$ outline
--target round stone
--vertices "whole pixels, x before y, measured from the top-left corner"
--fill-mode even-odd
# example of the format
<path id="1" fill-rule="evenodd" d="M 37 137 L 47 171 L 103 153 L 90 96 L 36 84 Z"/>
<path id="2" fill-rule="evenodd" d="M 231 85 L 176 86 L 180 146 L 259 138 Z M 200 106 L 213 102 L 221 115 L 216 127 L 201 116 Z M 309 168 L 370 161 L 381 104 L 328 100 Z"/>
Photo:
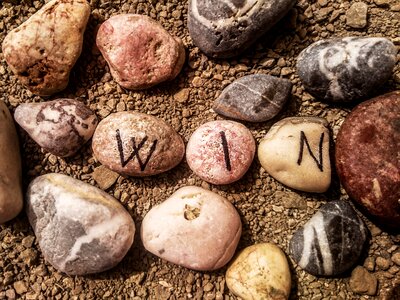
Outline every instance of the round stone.
<path id="1" fill-rule="evenodd" d="M 243 125 L 237 122 L 222 120 L 224 121 L 211 121 L 200 126 L 192 135 L 189 140 L 187 145 L 186 158 L 188 164 L 192 171 L 205 181 L 215 184 L 228 184 L 238 180 L 244 175 L 249 168 L 253 160 L 255 153 L 255 141 L 250 131 Z"/>

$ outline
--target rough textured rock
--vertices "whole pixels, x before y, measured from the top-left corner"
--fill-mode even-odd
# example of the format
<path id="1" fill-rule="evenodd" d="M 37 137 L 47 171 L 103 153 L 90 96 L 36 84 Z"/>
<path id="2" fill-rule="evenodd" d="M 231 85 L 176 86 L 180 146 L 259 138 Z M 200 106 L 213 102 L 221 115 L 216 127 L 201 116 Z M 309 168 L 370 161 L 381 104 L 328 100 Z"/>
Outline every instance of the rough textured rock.
<path id="1" fill-rule="evenodd" d="M 244 121 L 255 122 L 262 122 L 271 119 L 278 114 L 290 96 L 292 85 L 289 80 L 262 74 L 245 76 L 235 81 L 223 90 L 221 94 L 214 103 L 213 108 L 216 112 L 225 116 Z"/>
<path id="2" fill-rule="evenodd" d="M 76 100 L 70 99 L 57 99 L 59 100 L 37 103 L 23 103 L 18 106 L 14 114 L 15 121 L 26 131 L 34 141 L 47 151 L 57 156 L 64 157 L 68 157 L 74 155 L 92 136 L 97 125 L 98 121 L 95 113 L 88 108 L 82 103 Z"/>
<path id="3" fill-rule="evenodd" d="M 367 19 L 368 5 L 362 2 L 354 2 L 350 7 L 348 11 L 347 9 L 346 16 L 346 24 L 351 27 L 360 29 L 365 27 L 367 24 Z"/>
<path id="4" fill-rule="evenodd" d="M 52 173 L 38 177 L 30 183 L 27 193 L 27 214 L 31 225 L 34 231 L 44 258 L 57 269 L 70 275 L 82 275 L 105 271 L 117 265 L 123 258 L 133 243 L 135 228 L 132 218 L 120 203 L 108 194 L 97 188 L 68 176 Z"/>
<path id="5" fill-rule="evenodd" d="M 375 98 L 360 104 L 348 115 L 338 133 L 335 153 L 337 170 L 340 180 L 349 196 L 364 207 L 367 211 L 381 222 L 396 229 L 400 229 L 400 162 L 399 158 L 400 152 L 400 91 L 395 91 Z"/>
<path id="6" fill-rule="evenodd" d="M 171 36 L 160 24 L 148 17 L 143 15 L 129 14 L 115 15 L 101 25 L 97 34 L 96 42 L 99 49 L 108 63 L 113 77 L 120 85 L 128 89 L 143 89 L 151 87 L 161 82 L 174 79 L 180 71 L 185 61 L 185 52 L 182 41 L 179 38 Z"/>
<path id="7" fill-rule="evenodd" d="M 117 180 L 119 176 L 119 174 L 101 165 L 101 166 L 97 167 L 92 174 L 93 179 L 95 180 L 98 185 L 102 190 L 106 190 L 112 186 Z"/>
<path id="8" fill-rule="evenodd" d="M 378 281 L 376 277 L 361 266 L 357 266 L 352 272 L 351 275 L 349 285 L 352 291 L 358 294 L 364 294 L 372 296 L 376 294 Z"/>
<path id="9" fill-rule="evenodd" d="M 298 58 L 297 63 L 298 74 L 303 84 L 310 93 L 318 99 L 335 102 L 347 102 L 367 97 L 390 78 L 396 61 L 396 48 L 392 42 L 385 38 L 375 37 L 346 37 L 319 41 L 314 43 L 301 52 Z"/>
<path id="10" fill-rule="evenodd" d="M 52 0 L 46 4 L 36 13 L 20 26 L 9 33 L 4 40 L 2 46 L 4 57 L 11 70 L 16 74 L 21 83 L 27 87 L 34 94 L 45 96 L 51 95 L 65 89 L 68 84 L 70 72 L 81 53 L 83 41 L 83 36 L 90 13 L 90 7 L 86 0 Z"/>
<path id="11" fill-rule="evenodd" d="M 180 189 L 159 205 L 152 208 L 143 219 L 141 230 L 141 237 L 145 248 L 152 253 L 168 261 L 191 269 L 204 271 L 217 269 L 227 264 L 232 257 L 240 238 L 242 227 L 239 215 L 233 205 L 226 199 L 210 191 L 194 186 L 188 186 Z"/>
<path id="12" fill-rule="evenodd" d="M 286 14 L 295 3 L 293 0 L 251 0 L 253 1 L 245 0 L 240 1 L 226 0 L 211 1 L 189 0 L 188 25 L 190 35 L 195 45 L 208 55 L 215 57 L 231 57 L 237 55 L 242 52 L 247 48 L 266 32 Z"/>
<path id="13" fill-rule="evenodd" d="M 302 269 L 314 275 L 334 276 L 342 273 L 346 271 L 354 265 L 360 257 L 368 235 L 368 230 L 361 219 L 357 215 L 348 202 L 336 200 L 323 205 L 317 212 L 304 226 L 295 233 L 290 241 L 289 251 L 292 257 Z"/>

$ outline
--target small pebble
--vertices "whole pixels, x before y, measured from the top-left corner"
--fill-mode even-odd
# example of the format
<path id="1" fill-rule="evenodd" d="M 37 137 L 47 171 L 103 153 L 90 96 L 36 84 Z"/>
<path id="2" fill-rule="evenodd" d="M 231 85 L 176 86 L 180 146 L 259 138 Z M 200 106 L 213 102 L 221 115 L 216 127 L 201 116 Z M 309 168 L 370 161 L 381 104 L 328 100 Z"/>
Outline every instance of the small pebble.
<path id="1" fill-rule="evenodd" d="M 346 24 L 351 27 L 354 28 L 360 29 L 366 27 L 367 23 L 367 19 L 368 5 L 362 2 L 354 2 L 347 11 L 346 14 Z"/>
<path id="2" fill-rule="evenodd" d="M 396 265 L 400 266 L 400 252 L 397 252 L 393 254 L 391 258 L 391 259 Z"/>
<path id="3" fill-rule="evenodd" d="M 374 274 L 369 273 L 366 269 L 361 266 L 358 266 L 352 271 L 349 284 L 352 291 L 358 294 L 374 296 L 376 294 L 378 281 Z"/>
<path id="4" fill-rule="evenodd" d="M 106 190 L 112 186 L 114 185 L 114 184 L 117 180 L 119 176 L 119 174 L 115 172 L 110 170 L 104 166 L 100 166 L 96 168 L 92 174 L 93 179 L 95 180 L 98 185 L 102 190 Z"/>

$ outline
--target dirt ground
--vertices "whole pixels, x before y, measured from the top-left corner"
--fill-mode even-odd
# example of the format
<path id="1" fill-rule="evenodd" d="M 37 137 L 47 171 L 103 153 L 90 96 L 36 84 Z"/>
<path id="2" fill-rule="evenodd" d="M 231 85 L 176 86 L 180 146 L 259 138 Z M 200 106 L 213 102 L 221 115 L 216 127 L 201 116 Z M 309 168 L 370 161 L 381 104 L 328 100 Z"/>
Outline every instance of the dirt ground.
<path id="1" fill-rule="evenodd" d="M 258 142 L 276 121 L 289 116 L 317 116 L 327 118 L 334 140 L 342 122 L 352 107 L 348 105 L 330 105 L 314 100 L 303 88 L 295 71 L 296 58 L 302 49 L 317 40 L 338 36 L 386 36 L 400 47 L 400 3 L 395 0 L 362 0 L 368 7 L 368 25 L 362 29 L 353 29 L 346 25 L 346 12 L 353 1 L 335 0 L 299 1 L 286 17 L 247 51 L 237 58 L 222 60 L 208 58 L 193 45 L 187 29 L 187 1 L 171 0 L 91 0 L 92 11 L 85 37 L 83 53 L 72 73 L 67 90 L 50 98 L 77 98 L 87 104 L 101 119 L 115 111 L 134 110 L 160 117 L 172 125 L 187 141 L 194 130 L 205 122 L 223 118 L 212 111 L 212 104 L 223 88 L 236 79 L 248 74 L 263 73 L 290 79 L 294 86 L 291 100 L 273 120 L 258 124 L 247 124 Z M 214 272 L 195 272 L 166 262 L 145 251 L 138 235 L 142 219 L 152 206 L 163 201 L 181 186 L 195 185 L 210 189 L 228 198 L 239 211 L 244 228 L 238 249 L 260 242 L 274 242 L 288 254 L 288 244 L 292 234 L 312 216 L 321 204 L 333 199 L 348 199 L 334 174 L 331 188 L 324 194 L 301 193 L 287 188 L 269 176 L 255 159 L 248 173 L 239 182 L 225 186 L 213 186 L 201 180 L 192 173 L 185 161 L 168 173 L 146 178 L 132 178 L 119 176 L 107 192 L 120 200 L 135 220 L 137 230 L 134 245 L 120 264 L 111 270 L 97 275 L 81 277 L 68 276 L 57 271 L 44 261 L 24 212 L 15 219 L 0 227 L 0 299 L 237 299 L 228 290 L 224 279 L 225 268 Z M 94 44 L 95 32 L 99 24 L 113 15 L 127 12 L 147 15 L 160 22 L 171 34 L 181 37 L 186 48 L 187 60 L 181 73 L 175 80 L 144 91 L 125 91 L 113 81 L 106 64 Z M 297 268 L 291 259 L 292 285 L 291 299 L 382 299 L 389 288 L 400 282 L 400 266 L 393 261 L 393 254 L 400 251 L 400 235 L 387 233 L 363 217 L 372 233 L 370 243 L 359 263 L 367 268 L 379 282 L 376 296 L 361 296 L 354 293 L 349 286 L 350 272 L 338 278 L 317 278 Z M 100 164 L 93 156 L 90 141 L 74 158 L 62 159 L 46 153 L 20 130 L 24 178 L 24 188 L 36 176 L 51 172 L 63 173 L 97 186 L 92 173 Z M 1 0 L 0 5 L 0 43 L 8 32 L 23 22 L 44 4 L 45 0 Z M 22 102 L 35 102 L 48 100 L 33 95 L 19 84 L 8 68 L 0 51 L 0 97 L 12 111 Z M 398 59 L 392 78 L 376 94 L 380 94 L 400 88 L 400 64 Z"/>

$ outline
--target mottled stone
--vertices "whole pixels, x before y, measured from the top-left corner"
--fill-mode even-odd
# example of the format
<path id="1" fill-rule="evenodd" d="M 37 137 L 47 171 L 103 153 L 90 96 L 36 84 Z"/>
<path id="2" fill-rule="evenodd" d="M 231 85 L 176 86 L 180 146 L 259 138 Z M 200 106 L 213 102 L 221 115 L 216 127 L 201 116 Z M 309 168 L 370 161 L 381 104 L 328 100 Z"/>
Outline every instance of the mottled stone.
<path id="1" fill-rule="evenodd" d="M 337 172 L 343 186 L 350 197 L 360 204 L 373 216 L 382 223 L 395 229 L 400 229 L 400 125 L 400 91 L 396 91 L 375 98 L 360 104 L 349 114 L 343 123 L 337 136 L 335 156 Z"/>
<path id="2" fill-rule="evenodd" d="M 349 285 L 352 291 L 358 294 L 364 294 L 372 296 L 376 294 L 377 288 L 377 279 L 373 274 L 369 273 L 366 269 L 361 266 L 357 266 L 352 272 L 351 275 Z"/>
<path id="3" fill-rule="evenodd" d="M 260 142 L 258 149 L 258 157 L 262 166 L 269 174 L 282 183 L 292 188 L 303 191 L 323 193 L 329 188 L 331 180 L 331 169 L 329 153 L 329 134 L 328 123 L 324 118 L 310 117 L 290 117 L 279 121 L 272 126 L 266 135 Z"/>
<path id="4" fill-rule="evenodd" d="M 107 62 L 108 62 L 112 76 L 124 88 L 137 90 L 151 87 L 162 82 L 174 79 L 179 73 L 185 61 L 185 52 L 182 41 L 178 37 L 174 37 L 167 32 L 159 23 L 144 15 L 128 14 L 120 14 L 112 17 L 103 23 L 98 30 L 96 41 L 98 47 Z"/>
<path id="5" fill-rule="evenodd" d="M 261 299 L 269 300 L 278 299 L 289 299 L 291 284 L 291 277 L 288 262 L 284 253 L 278 246 L 268 243 L 263 243 L 250 246 L 241 251 L 237 257 L 233 260 L 228 269 L 225 276 L 227 285 L 230 291 L 242 299 L 246 300 Z"/>
<path id="6" fill-rule="evenodd" d="M 36 13 L 20 26 L 9 33 L 5 38 L 2 46 L 4 57 L 11 70 L 16 74 L 21 83 L 27 87 L 34 94 L 45 96 L 51 95 L 65 89 L 68 84 L 70 72 L 81 53 L 84 33 L 90 14 L 90 7 L 86 0 L 52 0 L 47 3 Z"/>
<path id="7" fill-rule="evenodd" d="M 118 173 L 133 176 L 145 176 L 158 174 L 169 170 L 179 164 L 183 157 L 185 152 L 185 147 L 182 139 L 176 131 L 168 124 L 161 119 L 145 114 L 130 111 L 115 113 L 110 115 L 101 121 L 95 131 L 92 142 L 92 146 L 95 157 L 104 165 L 108 168 Z"/>
<path id="8" fill-rule="evenodd" d="M 98 185 L 102 190 L 106 190 L 112 186 L 117 180 L 119 176 L 119 174 L 101 165 L 101 166 L 97 167 L 92 174 L 93 179 L 95 180 Z"/>
<path id="9" fill-rule="evenodd" d="M 262 74 L 255 74 L 242 77 L 226 87 L 221 94 L 216 100 L 213 106 L 214 111 L 227 117 L 250 122 L 262 122 L 271 119 L 278 114 L 290 96 L 292 85 L 289 80 Z"/>
<path id="10" fill-rule="evenodd" d="M 351 206 L 345 201 L 336 200 L 323 205 L 317 212 L 304 226 L 295 233 L 290 241 L 289 251 L 292 257 L 302 269 L 314 275 L 334 276 L 342 273 L 348 270 L 356 263 L 360 256 L 364 247 L 368 234 L 368 230 Z"/>
<path id="11" fill-rule="evenodd" d="M 240 54 L 266 32 L 286 14 L 294 4 L 294 0 L 228 0 L 189 0 L 188 25 L 190 35 L 195 45 L 208 55 L 215 57 L 231 57 Z"/>
<path id="12" fill-rule="evenodd" d="M 191 269 L 205 271 L 218 269 L 228 263 L 234 253 L 240 238 L 242 227 L 239 215 L 234 207 L 229 201 L 215 193 L 195 186 L 188 186 L 179 189 L 165 201 L 151 209 L 143 220 L 141 230 L 141 237 L 145 248 L 152 253 L 168 261 Z"/>
<path id="13" fill-rule="evenodd" d="M 193 172 L 205 181 L 215 184 L 228 184 L 238 180 L 247 172 L 254 158 L 256 148 L 254 139 L 250 131 L 243 125 L 237 122 L 222 120 L 224 121 L 211 121 L 200 126 L 191 136 L 187 144 L 186 159 L 189 166 Z"/>
<path id="14" fill-rule="evenodd" d="M 88 108 L 82 103 L 76 100 L 70 99 L 58 99 L 58 100 L 36 103 L 24 103 L 19 105 L 15 111 L 14 116 L 15 120 L 30 136 L 34 141 L 47 151 L 57 156 L 64 157 L 68 157 L 74 155 L 92 136 L 97 125 L 98 121 L 95 113 Z"/>
<path id="15" fill-rule="evenodd" d="M 347 102 L 367 97 L 390 78 L 396 61 L 396 48 L 392 42 L 385 38 L 375 37 L 347 37 L 319 41 L 311 45 L 301 52 L 298 58 L 297 63 L 298 74 L 303 84 L 310 93 L 318 99 L 335 102 Z"/>
<path id="16" fill-rule="evenodd" d="M 38 177 L 30 183 L 27 193 L 27 214 L 31 225 L 34 231 L 44 258 L 55 268 L 70 275 L 82 275 L 101 272 L 110 269 L 120 262 L 132 245 L 135 231 L 135 225 L 130 215 L 118 201 L 103 191 L 88 184 L 64 175 L 52 173 Z"/>
<path id="17" fill-rule="evenodd" d="M 346 24 L 351 27 L 359 29 L 364 28 L 367 24 L 367 19 L 368 5 L 362 2 L 354 2 L 347 11 L 346 14 Z"/>

